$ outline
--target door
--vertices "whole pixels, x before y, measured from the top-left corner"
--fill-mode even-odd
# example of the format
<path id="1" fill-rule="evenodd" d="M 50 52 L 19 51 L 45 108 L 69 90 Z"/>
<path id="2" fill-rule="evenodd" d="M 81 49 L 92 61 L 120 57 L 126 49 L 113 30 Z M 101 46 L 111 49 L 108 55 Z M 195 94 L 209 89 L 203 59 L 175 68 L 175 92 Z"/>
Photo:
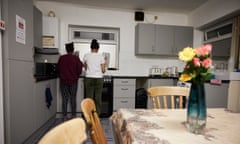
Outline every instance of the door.
<path id="1" fill-rule="evenodd" d="M 3 107 L 3 75 L 2 70 L 3 72 L 2 61 L 2 33 L 0 29 L 0 128 L 1 126 L 0 133 L 0 143 L 4 144 L 2 143 L 4 143 L 4 125 L 3 118 L 4 120 Z M 1 13 L 2 9 L 1 11 L 2 7 L 1 9 L 2 6 L 2 2 L 1 4 L 2 1 L 0 1 L 0 21 L 1 19 Z"/>

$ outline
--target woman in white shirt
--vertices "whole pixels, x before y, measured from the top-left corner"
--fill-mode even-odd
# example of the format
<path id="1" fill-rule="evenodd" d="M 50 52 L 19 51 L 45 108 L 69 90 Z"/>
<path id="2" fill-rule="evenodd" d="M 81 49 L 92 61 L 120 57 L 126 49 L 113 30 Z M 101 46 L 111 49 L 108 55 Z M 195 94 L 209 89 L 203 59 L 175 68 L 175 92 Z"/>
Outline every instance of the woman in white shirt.
<path id="1" fill-rule="evenodd" d="M 95 102 L 96 107 L 98 115 L 100 115 L 101 111 L 102 103 L 102 98 L 103 80 L 103 72 L 104 74 L 106 70 L 105 67 L 105 59 L 102 54 L 98 54 L 99 44 L 96 39 L 93 39 L 90 46 L 91 50 L 91 52 L 84 55 L 83 61 L 86 72 L 85 79 L 85 87 L 86 93 L 85 93 L 87 98 L 92 98 Z"/>

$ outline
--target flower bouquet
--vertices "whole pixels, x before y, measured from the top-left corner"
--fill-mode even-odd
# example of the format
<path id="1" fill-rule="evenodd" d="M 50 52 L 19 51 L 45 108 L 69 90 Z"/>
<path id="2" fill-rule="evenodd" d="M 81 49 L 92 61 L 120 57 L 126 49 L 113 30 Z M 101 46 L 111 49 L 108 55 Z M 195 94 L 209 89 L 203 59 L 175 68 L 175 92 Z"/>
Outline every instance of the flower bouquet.
<path id="1" fill-rule="evenodd" d="M 186 62 L 186 64 L 183 71 L 180 76 L 179 80 L 185 82 L 189 81 L 192 83 L 197 84 L 201 84 L 205 82 L 207 80 L 209 80 L 212 74 L 210 70 L 210 68 L 212 65 L 212 59 L 210 58 L 210 54 L 212 49 L 212 45 L 208 44 L 200 47 L 196 48 L 187 47 L 183 49 L 183 50 L 179 52 L 179 59 L 182 61 Z"/>

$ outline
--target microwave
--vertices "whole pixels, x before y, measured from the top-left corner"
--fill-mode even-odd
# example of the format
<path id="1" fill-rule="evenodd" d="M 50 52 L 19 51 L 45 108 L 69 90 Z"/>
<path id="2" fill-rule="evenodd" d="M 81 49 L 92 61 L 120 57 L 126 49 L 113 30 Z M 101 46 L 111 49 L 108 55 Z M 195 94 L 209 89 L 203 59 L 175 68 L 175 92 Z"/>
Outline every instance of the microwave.
<path id="1" fill-rule="evenodd" d="M 56 76 L 57 74 L 57 64 L 55 63 L 35 63 L 35 76 Z"/>

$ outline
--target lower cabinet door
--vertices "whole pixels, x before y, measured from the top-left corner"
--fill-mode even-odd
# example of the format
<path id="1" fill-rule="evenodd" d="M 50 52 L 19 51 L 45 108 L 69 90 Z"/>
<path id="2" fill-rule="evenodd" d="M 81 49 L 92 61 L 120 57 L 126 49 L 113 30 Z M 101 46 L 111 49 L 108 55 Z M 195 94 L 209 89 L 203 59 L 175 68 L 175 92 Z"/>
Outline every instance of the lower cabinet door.
<path id="1" fill-rule="evenodd" d="M 135 108 L 135 98 L 114 98 L 113 105 L 113 109 L 116 110 L 120 108 Z"/>

